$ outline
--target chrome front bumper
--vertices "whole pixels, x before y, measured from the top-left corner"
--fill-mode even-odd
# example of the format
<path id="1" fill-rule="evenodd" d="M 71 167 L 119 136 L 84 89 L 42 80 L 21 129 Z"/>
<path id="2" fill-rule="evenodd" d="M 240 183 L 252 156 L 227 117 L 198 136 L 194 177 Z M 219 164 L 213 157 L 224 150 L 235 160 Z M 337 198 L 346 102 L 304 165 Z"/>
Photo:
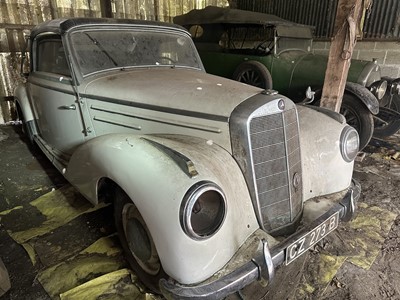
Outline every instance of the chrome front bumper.
<path id="1" fill-rule="evenodd" d="M 262 280 L 270 284 L 273 280 L 276 268 L 285 263 L 285 259 L 286 249 L 295 241 L 309 231 L 318 226 L 333 215 L 338 212 L 340 217 L 340 221 L 346 222 L 352 219 L 355 213 L 356 207 L 356 203 L 360 196 L 361 188 L 357 181 L 353 181 L 352 185 L 341 201 L 332 207 L 322 215 L 300 230 L 296 232 L 274 247 L 269 248 L 267 242 L 263 239 L 261 251 L 254 256 L 254 258 L 232 272 L 212 282 L 198 285 L 188 286 L 184 286 L 162 279 L 160 281 L 160 288 L 166 299 L 221 299 L 243 288 L 253 282 L 258 280 Z"/>

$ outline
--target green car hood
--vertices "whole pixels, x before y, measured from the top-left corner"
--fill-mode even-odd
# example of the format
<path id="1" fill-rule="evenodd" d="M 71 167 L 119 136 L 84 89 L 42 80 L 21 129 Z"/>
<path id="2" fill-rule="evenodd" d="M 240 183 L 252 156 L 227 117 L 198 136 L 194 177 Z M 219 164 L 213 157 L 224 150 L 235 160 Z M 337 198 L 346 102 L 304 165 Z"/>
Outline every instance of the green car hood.
<path id="1" fill-rule="evenodd" d="M 274 83 L 274 89 L 278 90 L 282 93 L 296 100 L 302 100 L 305 96 L 305 91 L 309 85 L 314 90 L 319 89 L 323 86 L 328 58 L 327 56 L 319 55 L 296 50 L 289 50 L 281 53 L 274 58 L 272 68 L 272 75 Z M 378 66 L 372 62 L 352 59 L 347 81 L 358 83 L 364 86 L 368 85 L 375 81 L 380 79 L 380 71 Z"/>

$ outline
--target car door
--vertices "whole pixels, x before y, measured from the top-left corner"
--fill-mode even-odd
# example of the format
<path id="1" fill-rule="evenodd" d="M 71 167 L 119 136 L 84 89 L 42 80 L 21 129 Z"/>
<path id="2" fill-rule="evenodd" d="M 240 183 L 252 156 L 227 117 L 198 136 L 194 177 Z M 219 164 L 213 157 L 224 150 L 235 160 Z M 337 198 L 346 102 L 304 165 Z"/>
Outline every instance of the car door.
<path id="1" fill-rule="evenodd" d="M 76 147 L 84 141 L 84 124 L 81 117 L 80 108 L 75 99 L 77 99 L 62 42 L 61 37 L 53 34 L 45 34 L 38 37 L 33 43 L 32 59 L 33 61 L 32 71 L 28 79 L 27 85 L 35 116 L 39 131 L 39 140 L 56 156 L 62 156 L 63 159 L 68 159 Z"/>

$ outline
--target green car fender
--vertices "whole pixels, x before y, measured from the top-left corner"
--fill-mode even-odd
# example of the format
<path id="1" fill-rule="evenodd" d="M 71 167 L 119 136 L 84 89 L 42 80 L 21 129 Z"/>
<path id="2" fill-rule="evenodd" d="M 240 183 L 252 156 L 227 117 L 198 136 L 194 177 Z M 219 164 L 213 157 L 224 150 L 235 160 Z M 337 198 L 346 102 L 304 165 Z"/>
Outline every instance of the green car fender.
<path id="1" fill-rule="evenodd" d="M 294 50 L 288 50 L 280 54 L 279 57 L 274 57 L 272 75 L 273 73 L 274 87 L 284 94 L 298 102 L 304 99 L 306 88 L 309 86 L 316 91 L 316 100 L 320 100 L 321 90 L 324 83 L 324 78 L 328 57 Z M 345 91 L 354 96 L 365 105 L 372 114 L 377 114 L 379 111 L 379 103 L 375 96 L 363 85 L 357 82 L 364 80 L 366 81 L 367 77 L 375 77 L 376 75 L 371 68 L 376 68 L 376 65 L 370 62 L 356 60 L 352 60 L 351 66 L 349 70 Z M 281 84 L 288 81 L 288 86 Z"/>
<path id="2" fill-rule="evenodd" d="M 375 115 L 378 114 L 379 110 L 379 103 L 376 97 L 365 87 L 359 84 L 351 82 L 347 82 L 345 88 L 345 92 L 346 92 L 353 95 L 363 103 L 368 109 L 371 113 Z"/>
<path id="3" fill-rule="evenodd" d="M 259 228 L 245 180 L 238 166 L 228 151 L 210 141 L 186 136 L 163 136 L 123 134 L 109 134 L 92 139 L 77 149 L 72 156 L 65 172 L 66 178 L 86 197 L 93 203 L 97 203 L 98 182 L 103 178 L 108 178 L 117 184 L 132 200 L 141 214 L 153 239 L 164 270 L 167 274 L 183 284 L 191 284 L 205 280 L 225 265 L 244 242 L 255 230 Z M 195 184 L 205 181 L 212 182 L 220 188 L 225 196 L 226 207 L 224 220 L 218 231 L 208 238 L 197 240 L 189 236 L 182 227 L 182 204 L 186 194 Z"/>
<path id="4" fill-rule="evenodd" d="M 346 84 L 344 93 L 347 94 L 352 95 L 370 111 L 374 115 L 379 114 L 379 102 L 375 96 L 365 87 L 357 83 L 347 82 Z M 316 90 L 314 98 L 314 102 L 311 103 L 320 106 L 320 101 L 322 94 L 322 88 Z"/>

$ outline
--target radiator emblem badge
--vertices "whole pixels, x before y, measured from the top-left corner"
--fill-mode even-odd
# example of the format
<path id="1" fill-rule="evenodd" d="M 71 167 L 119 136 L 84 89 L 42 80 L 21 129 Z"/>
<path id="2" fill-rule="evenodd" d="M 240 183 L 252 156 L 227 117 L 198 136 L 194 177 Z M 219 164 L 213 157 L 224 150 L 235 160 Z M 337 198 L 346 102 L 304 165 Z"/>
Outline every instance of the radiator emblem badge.
<path id="1" fill-rule="evenodd" d="M 285 108 L 285 104 L 284 100 L 279 100 L 278 103 L 278 108 L 283 111 Z"/>

